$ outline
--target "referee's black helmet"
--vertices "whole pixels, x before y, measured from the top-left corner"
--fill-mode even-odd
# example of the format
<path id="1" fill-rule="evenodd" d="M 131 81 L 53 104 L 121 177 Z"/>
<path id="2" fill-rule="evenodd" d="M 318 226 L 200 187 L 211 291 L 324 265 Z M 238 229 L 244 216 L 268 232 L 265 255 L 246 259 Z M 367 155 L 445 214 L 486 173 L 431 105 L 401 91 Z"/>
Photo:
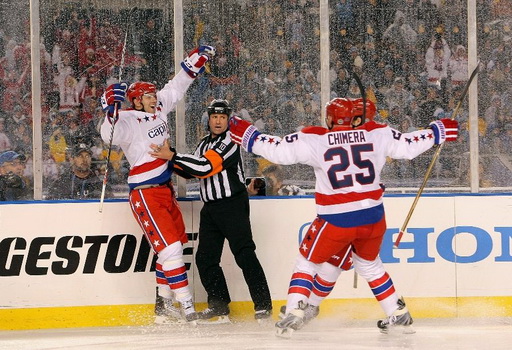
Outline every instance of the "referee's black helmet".
<path id="1" fill-rule="evenodd" d="M 227 100 L 219 99 L 214 99 L 210 104 L 207 109 L 208 117 L 212 114 L 225 114 L 229 117 L 231 115 L 232 109 L 229 105 L 228 101 Z"/>

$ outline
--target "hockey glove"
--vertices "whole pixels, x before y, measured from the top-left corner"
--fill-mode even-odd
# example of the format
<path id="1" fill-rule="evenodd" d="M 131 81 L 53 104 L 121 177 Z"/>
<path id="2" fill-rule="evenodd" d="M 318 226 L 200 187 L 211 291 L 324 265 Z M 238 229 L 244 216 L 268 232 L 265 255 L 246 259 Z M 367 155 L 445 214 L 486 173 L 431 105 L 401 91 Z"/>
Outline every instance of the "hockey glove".
<path id="1" fill-rule="evenodd" d="M 236 143 L 240 145 L 248 152 L 252 152 L 252 148 L 255 140 L 260 133 L 255 126 L 237 116 L 232 116 L 229 121 L 229 130 L 231 134 L 231 139 Z"/>
<path id="2" fill-rule="evenodd" d="M 121 104 L 126 98 L 126 92 L 128 85 L 124 83 L 119 83 L 113 84 L 107 87 L 107 88 L 101 97 L 101 104 L 104 111 L 106 111 L 111 122 L 116 122 L 118 117 L 117 111 L 121 108 Z"/>
<path id="3" fill-rule="evenodd" d="M 437 120 L 430 123 L 429 126 L 432 130 L 434 134 L 434 141 L 436 145 L 441 144 L 446 141 L 456 141 L 458 137 L 459 126 L 457 120 L 446 118 L 442 118 L 444 119 Z"/>
<path id="4" fill-rule="evenodd" d="M 215 48 L 211 46 L 200 46 L 191 52 L 181 63 L 182 68 L 186 71 L 191 78 L 195 78 L 201 73 L 205 70 L 205 65 L 215 54 Z"/>

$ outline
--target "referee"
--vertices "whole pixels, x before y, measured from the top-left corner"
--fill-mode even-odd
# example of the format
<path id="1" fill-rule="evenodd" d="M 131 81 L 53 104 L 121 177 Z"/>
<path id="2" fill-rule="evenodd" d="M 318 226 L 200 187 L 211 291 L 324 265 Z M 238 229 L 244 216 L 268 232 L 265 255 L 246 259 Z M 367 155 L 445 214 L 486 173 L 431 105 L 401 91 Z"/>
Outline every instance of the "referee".
<path id="1" fill-rule="evenodd" d="M 196 254 L 196 262 L 202 284 L 208 294 L 208 308 L 198 314 L 200 319 L 210 319 L 216 317 L 226 319 L 229 314 L 229 304 L 231 300 L 223 271 L 220 264 L 224 243 L 226 239 L 238 265 L 241 269 L 252 299 L 257 320 L 270 318 L 272 310 L 272 302 L 265 274 L 255 252 L 256 246 L 252 237 L 248 193 L 245 184 L 244 174 L 239 146 L 232 141 L 228 132 L 228 121 L 232 110 L 227 101 L 218 99 L 212 101 L 207 109 L 208 117 L 209 134 L 202 139 L 193 154 L 181 154 L 170 148 L 167 142 L 160 146 L 152 146 L 154 157 L 172 160 L 176 173 L 187 178 L 195 177 L 200 178 L 200 196 L 204 204 L 200 213 L 199 242 Z"/>

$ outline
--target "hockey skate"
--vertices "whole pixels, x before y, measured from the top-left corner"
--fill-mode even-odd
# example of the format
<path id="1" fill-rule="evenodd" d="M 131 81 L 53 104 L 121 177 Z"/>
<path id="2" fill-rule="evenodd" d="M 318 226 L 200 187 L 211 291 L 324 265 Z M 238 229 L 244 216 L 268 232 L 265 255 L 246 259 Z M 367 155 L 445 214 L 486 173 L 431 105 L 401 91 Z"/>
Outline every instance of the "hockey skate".
<path id="1" fill-rule="evenodd" d="M 179 307 L 175 306 L 175 302 L 173 299 L 165 298 L 157 294 L 155 304 L 155 316 L 154 323 L 162 325 L 169 324 L 183 323 L 187 322 L 183 319 L 182 313 Z"/>
<path id="2" fill-rule="evenodd" d="M 258 323 L 261 325 L 268 323 L 271 319 L 272 312 L 271 308 L 270 310 L 262 309 L 264 310 L 260 310 L 256 311 L 254 316 Z"/>
<path id="3" fill-rule="evenodd" d="M 299 301 L 298 308 L 294 309 L 289 313 L 281 320 L 275 324 L 276 328 L 276 336 L 286 338 L 291 338 L 293 332 L 303 327 L 304 323 L 304 319 L 305 309 L 308 306 L 302 302 L 304 301 Z"/>
<path id="4" fill-rule="evenodd" d="M 225 305 L 226 306 L 221 306 L 209 307 L 202 311 L 197 314 L 198 320 L 198 324 L 224 324 L 231 323 L 231 320 L 229 318 L 229 312 L 230 314 L 229 306 Z"/>
<path id="5" fill-rule="evenodd" d="M 305 325 L 318 316 L 319 312 L 319 306 L 315 306 L 308 304 L 305 309 L 304 312 L 304 316 L 303 320 Z M 282 305 L 280 309 L 279 318 L 281 321 L 286 315 L 286 305 Z"/>
<path id="6" fill-rule="evenodd" d="M 183 316 L 183 319 L 189 324 L 196 327 L 198 318 L 198 314 L 195 310 L 193 301 L 191 299 L 183 302 L 181 302 L 181 312 Z"/>
<path id="7" fill-rule="evenodd" d="M 416 332 L 412 327 L 413 320 L 402 297 L 397 302 L 398 308 L 392 315 L 384 319 L 377 322 L 377 325 L 381 333 L 387 334 L 393 329 L 398 330 L 397 326 L 400 326 L 401 330 L 406 334 L 411 334 Z"/>

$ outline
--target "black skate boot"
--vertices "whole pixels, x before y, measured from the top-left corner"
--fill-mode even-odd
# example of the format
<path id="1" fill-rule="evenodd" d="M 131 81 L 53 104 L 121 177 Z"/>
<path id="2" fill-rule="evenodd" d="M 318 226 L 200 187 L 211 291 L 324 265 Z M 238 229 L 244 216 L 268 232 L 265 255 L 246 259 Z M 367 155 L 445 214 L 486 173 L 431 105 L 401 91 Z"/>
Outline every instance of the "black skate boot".
<path id="1" fill-rule="evenodd" d="M 198 313 L 198 317 L 199 323 L 204 324 L 216 324 L 231 323 L 229 316 L 230 310 L 228 305 L 213 305 Z"/>
<path id="2" fill-rule="evenodd" d="M 273 309 L 264 309 L 262 310 L 258 310 L 256 311 L 254 316 L 258 323 L 260 324 L 264 324 L 268 321 L 271 320 L 272 310 Z"/>

